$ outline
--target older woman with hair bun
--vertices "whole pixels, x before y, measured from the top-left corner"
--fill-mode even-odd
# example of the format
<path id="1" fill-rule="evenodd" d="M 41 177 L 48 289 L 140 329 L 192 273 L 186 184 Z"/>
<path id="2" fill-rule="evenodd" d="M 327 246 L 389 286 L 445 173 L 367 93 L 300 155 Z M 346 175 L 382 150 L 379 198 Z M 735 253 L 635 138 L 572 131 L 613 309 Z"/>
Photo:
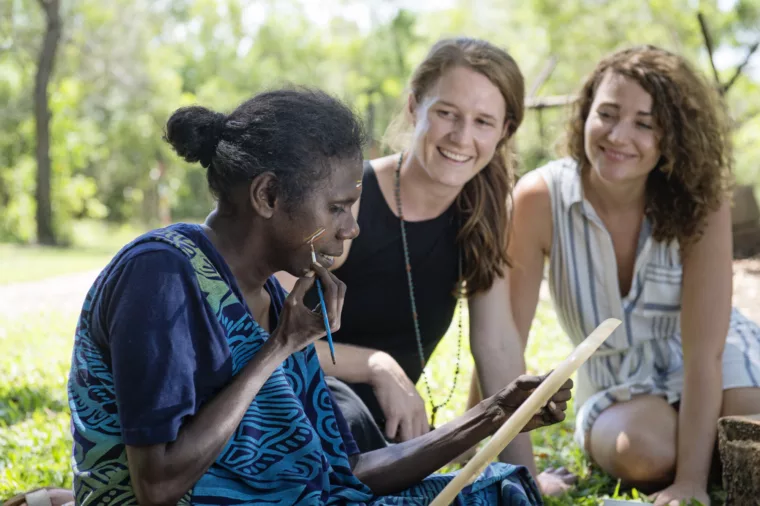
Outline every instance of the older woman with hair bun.
<path id="1" fill-rule="evenodd" d="M 179 223 L 148 232 L 124 247 L 100 274 L 85 299 L 76 332 L 68 390 L 72 416 L 74 488 L 77 505 L 232 505 L 255 504 L 343 505 L 427 505 L 453 477 L 432 474 L 461 453 L 494 433 L 544 379 L 523 375 L 453 421 L 424 437 L 372 452 L 360 452 L 325 380 L 313 343 L 341 325 L 346 286 L 327 270 L 330 257 L 339 255 L 345 241 L 356 238 L 360 230 L 349 208 L 361 193 L 363 129 L 350 108 L 318 90 L 283 89 L 258 94 L 227 115 L 198 106 L 178 109 L 167 122 L 166 139 L 184 160 L 203 164 L 218 204 L 203 224 Z M 459 495 L 459 504 L 541 504 L 541 499 L 526 469 L 494 463 Z M 523 429 L 530 430 L 562 420 L 570 394 L 570 382 Z M 326 317 L 304 304 L 304 296 L 317 279 L 323 286 Z M 299 279 L 288 295 L 272 274 L 285 271 Z M 319 242 L 309 240 L 320 230 Z"/>

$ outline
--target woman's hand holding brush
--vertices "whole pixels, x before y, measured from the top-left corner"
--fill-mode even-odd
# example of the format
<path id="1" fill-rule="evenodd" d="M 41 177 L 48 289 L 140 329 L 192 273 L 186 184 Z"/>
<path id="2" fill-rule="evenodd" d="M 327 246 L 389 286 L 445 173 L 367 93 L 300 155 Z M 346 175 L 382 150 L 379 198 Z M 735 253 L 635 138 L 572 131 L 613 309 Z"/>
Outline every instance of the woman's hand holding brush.
<path id="1" fill-rule="evenodd" d="M 335 355 L 335 351 L 332 336 L 332 331 L 338 331 L 340 321 L 339 317 L 336 326 L 328 314 L 328 309 L 326 305 L 322 286 L 320 280 L 317 278 L 316 285 L 320 303 L 320 308 L 322 315 L 333 364 L 336 364 Z M 318 263 L 314 243 L 322 238 L 327 229 L 320 227 L 310 236 L 305 239 L 309 245 L 311 252 L 311 259 L 313 268 L 316 268 L 318 275 L 320 272 L 318 269 L 326 270 Z M 343 296 L 341 296 L 340 305 L 341 311 L 345 293 L 345 286 L 333 275 L 328 273 L 332 279 L 343 286 Z"/>
<path id="2" fill-rule="evenodd" d="M 321 265 L 315 262 L 310 273 L 298 279 L 286 300 L 277 327 L 272 334 L 272 339 L 277 339 L 291 353 L 298 351 L 327 334 L 323 315 L 319 312 L 315 312 L 305 306 L 303 301 L 306 293 L 313 285 L 316 279 L 320 281 L 324 294 L 324 302 L 323 307 L 329 322 L 330 330 L 335 333 L 340 327 L 341 315 L 347 286 Z"/>

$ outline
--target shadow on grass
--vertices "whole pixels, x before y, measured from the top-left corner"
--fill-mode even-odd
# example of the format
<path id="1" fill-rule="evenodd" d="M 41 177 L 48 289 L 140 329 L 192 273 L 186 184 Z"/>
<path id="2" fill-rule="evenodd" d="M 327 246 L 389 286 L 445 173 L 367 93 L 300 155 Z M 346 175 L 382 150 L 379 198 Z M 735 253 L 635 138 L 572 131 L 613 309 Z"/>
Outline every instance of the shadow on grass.
<path id="1" fill-rule="evenodd" d="M 47 412 L 52 414 L 57 413 L 68 412 L 68 403 L 61 397 L 60 392 L 54 391 L 50 388 L 40 387 L 35 387 L 27 385 L 22 386 L 0 385 L 0 426 L 8 427 L 21 422 L 31 417 L 37 411 Z"/>

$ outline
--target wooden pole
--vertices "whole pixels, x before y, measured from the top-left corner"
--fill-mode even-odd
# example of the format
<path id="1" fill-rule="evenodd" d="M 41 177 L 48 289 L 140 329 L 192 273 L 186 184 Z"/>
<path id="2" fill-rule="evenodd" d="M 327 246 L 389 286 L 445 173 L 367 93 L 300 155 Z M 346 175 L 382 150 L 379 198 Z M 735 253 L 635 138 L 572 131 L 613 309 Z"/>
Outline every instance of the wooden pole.
<path id="1" fill-rule="evenodd" d="M 526 99 L 525 104 L 528 109 L 540 109 L 562 107 L 570 105 L 575 101 L 577 97 L 573 95 L 568 95 L 564 96 L 555 96 L 528 98 Z"/>
<path id="2" fill-rule="evenodd" d="M 706 48 L 708 52 L 709 59 L 713 73 L 713 75 L 719 90 L 722 90 L 722 84 L 714 61 L 713 52 L 714 52 L 712 40 L 706 20 L 702 12 L 698 12 L 697 15 Z"/>
<path id="3" fill-rule="evenodd" d="M 549 78 L 557 65 L 557 61 L 556 57 L 552 55 L 547 61 L 542 69 L 527 96 L 531 99 L 535 98 L 538 92 L 543 85 Z"/>
<path id="4" fill-rule="evenodd" d="M 54 245 L 57 241 L 53 224 L 53 213 L 51 201 L 51 185 L 52 171 L 50 153 L 50 124 L 51 114 L 49 107 L 48 86 L 54 70 L 55 58 L 62 32 L 62 21 L 59 10 L 60 6 L 59 0 L 38 0 L 44 11 L 46 19 L 46 29 L 42 45 L 39 53 L 37 71 L 35 77 L 34 102 L 36 135 L 36 146 L 37 176 L 35 194 L 36 206 L 37 241 L 41 244 Z"/>

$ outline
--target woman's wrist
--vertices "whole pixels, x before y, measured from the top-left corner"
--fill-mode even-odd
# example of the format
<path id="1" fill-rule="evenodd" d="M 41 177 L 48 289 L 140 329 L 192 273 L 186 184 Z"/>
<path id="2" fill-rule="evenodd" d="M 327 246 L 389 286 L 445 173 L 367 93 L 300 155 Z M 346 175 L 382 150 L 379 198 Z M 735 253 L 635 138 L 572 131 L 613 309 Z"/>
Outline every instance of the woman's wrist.
<path id="1" fill-rule="evenodd" d="M 392 356 L 385 352 L 376 350 L 372 350 L 367 359 L 367 366 L 368 375 L 366 383 L 375 386 L 386 379 L 390 373 L 389 365 L 395 361 Z"/>

